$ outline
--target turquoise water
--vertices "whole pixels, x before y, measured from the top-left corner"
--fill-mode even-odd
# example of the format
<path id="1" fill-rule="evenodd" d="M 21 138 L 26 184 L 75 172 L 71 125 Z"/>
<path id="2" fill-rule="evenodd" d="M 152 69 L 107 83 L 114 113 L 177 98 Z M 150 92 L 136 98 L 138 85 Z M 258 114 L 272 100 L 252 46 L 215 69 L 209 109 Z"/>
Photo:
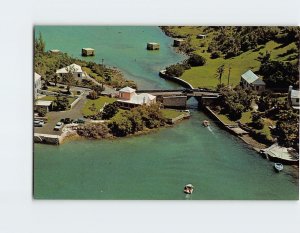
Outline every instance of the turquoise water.
<path id="1" fill-rule="evenodd" d="M 42 199 L 174 199 L 178 200 L 217 199 L 298 199 L 298 179 L 293 176 L 292 167 L 285 166 L 284 172 L 279 174 L 275 173 L 270 162 L 262 158 L 238 139 L 217 127 L 214 123 L 208 128 L 202 127 L 201 122 L 208 118 L 201 112 L 193 109 L 191 118 L 171 128 L 162 129 L 149 135 L 119 139 L 110 141 L 79 140 L 66 143 L 60 146 L 54 146 L 34 144 L 34 197 Z M 109 29 L 98 27 L 76 27 L 76 33 L 59 27 L 38 27 L 42 32 L 47 44 L 47 49 L 56 48 L 66 51 L 75 56 L 80 56 L 80 47 L 96 47 L 97 55 L 94 59 L 101 59 L 99 50 L 102 45 L 105 58 L 109 65 L 118 65 L 134 78 L 141 79 L 144 88 L 164 87 L 169 88 L 173 85 L 156 77 L 155 67 L 160 67 L 170 62 L 182 59 L 181 55 L 176 54 L 168 47 L 171 42 L 157 27 L 146 27 L 130 28 L 116 27 Z M 135 33 L 144 31 L 153 40 L 165 44 L 159 52 L 149 53 L 144 49 L 147 38 L 140 34 Z M 95 44 L 87 44 L 86 35 L 93 33 L 93 38 L 97 36 L 98 29 L 100 39 L 106 30 L 105 38 L 111 38 L 104 46 L 105 39 L 97 46 L 96 39 L 93 39 Z M 183 186 L 190 182 L 196 187 L 192 196 L 186 195 L 182 192 Z M 139 56 L 139 62 L 132 66 L 130 60 Z M 141 51 L 131 49 L 138 44 L 142 47 Z M 195 102 L 191 98 L 190 106 L 195 108 Z M 118 38 L 121 34 L 123 39 Z"/>
<path id="2" fill-rule="evenodd" d="M 75 57 L 100 63 L 104 60 L 104 64 L 117 67 L 122 70 L 125 76 L 129 79 L 136 81 L 140 89 L 153 88 L 168 88 L 179 87 L 178 85 L 159 78 L 158 72 L 165 67 L 183 60 L 186 56 L 182 54 L 176 53 L 172 46 L 173 40 L 165 35 L 158 27 L 152 27 L 108 26 L 104 27 L 94 26 L 35 26 L 35 35 L 37 36 L 41 33 L 46 42 L 46 50 L 54 49 L 58 49 Z M 81 49 L 85 47 L 91 47 L 95 49 L 96 53 L 95 57 L 81 57 Z M 160 43 L 160 51 L 150 51 L 146 50 L 146 44 L 151 41 Z"/>

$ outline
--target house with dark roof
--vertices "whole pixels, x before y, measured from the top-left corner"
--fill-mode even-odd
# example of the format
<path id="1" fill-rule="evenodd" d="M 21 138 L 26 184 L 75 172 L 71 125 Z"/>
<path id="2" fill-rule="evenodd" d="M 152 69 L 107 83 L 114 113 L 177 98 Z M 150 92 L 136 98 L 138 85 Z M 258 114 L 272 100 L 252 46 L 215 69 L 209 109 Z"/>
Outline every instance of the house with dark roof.
<path id="1" fill-rule="evenodd" d="M 255 91 L 259 93 L 259 94 L 265 90 L 265 85 L 266 85 L 264 81 L 250 70 L 248 70 L 248 71 L 241 75 L 241 86 L 244 88 L 250 88 Z"/>

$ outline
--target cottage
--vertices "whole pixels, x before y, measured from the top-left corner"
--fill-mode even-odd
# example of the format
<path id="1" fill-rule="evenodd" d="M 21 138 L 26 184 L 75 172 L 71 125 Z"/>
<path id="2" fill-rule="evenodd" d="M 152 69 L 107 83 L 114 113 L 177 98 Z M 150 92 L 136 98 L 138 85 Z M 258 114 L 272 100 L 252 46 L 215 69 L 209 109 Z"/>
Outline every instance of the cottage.
<path id="1" fill-rule="evenodd" d="M 40 75 L 36 73 L 34 73 L 34 97 L 37 98 L 38 92 L 42 87 L 41 75 Z"/>
<path id="2" fill-rule="evenodd" d="M 36 100 L 35 106 L 35 110 L 38 111 L 41 109 L 45 109 L 47 113 L 48 112 L 51 110 L 52 110 L 52 105 L 53 101 L 48 101 L 38 100 L 37 102 Z"/>
<path id="3" fill-rule="evenodd" d="M 185 42 L 184 39 L 179 38 L 176 38 L 175 40 L 174 38 L 173 47 L 179 47 Z"/>
<path id="4" fill-rule="evenodd" d="M 56 73 L 57 74 L 62 78 L 65 75 L 70 73 L 73 74 L 73 77 L 81 80 L 85 77 L 85 75 L 82 70 L 81 68 L 82 67 L 74 63 L 68 66 L 57 70 Z"/>
<path id="5" fill-rule="evenodd" d="M 205 39 L 206 37 L 206 35 L 204 34 L 199 34 L 195 37 L 198 39 Z"/>
<path id="6" fill-rule="evenodd" d="M 146 93 L 136 94 L 136 90 L 132 88 L 128 87 L 126 87 L 119 90 L 119 98 L 117 101 L 121 107 L 126 108 L 132 108 L 143 104 L 148 105 L 155 103 L 156 103 L 156 96 Z"/>
<path id="7" fill-rule="evenodd" d="M 244 88 L 251 88 L 251 89 L 256 91 L 259 93 L 263 92 L 265 89 L 265 82 L 251 71 L 252 70 L 248 70 L 248 71 L 241 75 L 241 86 Z"/>
<path id="8" fill-rule="evenodd" d="M 82 48 L 82 56 L 95 56 L 95 50 L 92 48 Z"/>
<path id="9" fill-rule="evenodd" d="M 160 49 L 160 45 L 158 43 L 152 42 L 148 42 L 147 45 L 147 50 L 159 50 Z"/>
<path id="10" fill-rule="evenodd" d="M 295 109 L 299 110 L 300 108 L 299 101 L 300 95 L 300 91 L 298 90 L 294 90 L 292 86 L 289 86 L 288 97 L 288 102 L 289 106 L 290 106 L 294 109 Z"/>

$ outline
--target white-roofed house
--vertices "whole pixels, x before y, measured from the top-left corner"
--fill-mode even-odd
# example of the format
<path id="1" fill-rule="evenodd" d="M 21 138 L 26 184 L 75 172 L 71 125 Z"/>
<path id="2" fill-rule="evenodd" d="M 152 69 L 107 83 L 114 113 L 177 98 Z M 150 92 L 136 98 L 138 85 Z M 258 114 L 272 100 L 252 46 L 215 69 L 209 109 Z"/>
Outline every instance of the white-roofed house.
<path id="1" fill-rule="evenodd" d="M 34 98 L 37 98 L 38 93 L 38 89 L 39 91 L 42 87 L 41 75 L 39 75 L 39 74 L 35 72 L 34 75 Z"/>
<path id="2" fill-rule="evenodd" d="M 298 90 L 293 89 L 293 87 L 291 86 L 289 86 L 288 98 L 288 102 L 290 106 L 294 109 L 298 109 L 299 111 L 300 107 L 299 102 L 300 95 L 300 91 Z"/>
<path id="3" fill-rule="evenodd" d="M 116 101 L 119 103 L 120 107 L 127 108 L 132 108 L 143 104 L 148 105 L 155 103 L 156 103 L 156 96 L 146 93 L 137 94 L 135 89 L 128 87 L 126 87 L 119 90 L 119 99 Z"/>
<path id="4" fill-rule="evenodd" d="M 256 91 L 259 93 L 265 91 L 265 83 L 261 78 L 256 75 L 250 70 L 248 70 L 248 71 L 241 75 L 241 86 L 245 88 L 251 88 L 251 89 Z"/>
<path id="5" fill-rule="evenodd" d="M 76 79 L 83 80 L 81 79 L 85 77 L 84 71 L 83 73 L 81 66 L 78 65 L 74 63 L 70 65 L 57 70 L 56 73 L 57 75 L 58 73 L 59 77 L 63 77 L 65 75 L 69 73 L 72 73 L 74 78 Z"/>
<path id="6" fill-rule="evenodd" d="M 46 112 L 50 112 L 48 111 L 52 110 L 52 105 L 53 101 L 49 101 L 39 100 L 35 102 L 35 110 L 37 111 L 42 108 L 46 110 Z"/>

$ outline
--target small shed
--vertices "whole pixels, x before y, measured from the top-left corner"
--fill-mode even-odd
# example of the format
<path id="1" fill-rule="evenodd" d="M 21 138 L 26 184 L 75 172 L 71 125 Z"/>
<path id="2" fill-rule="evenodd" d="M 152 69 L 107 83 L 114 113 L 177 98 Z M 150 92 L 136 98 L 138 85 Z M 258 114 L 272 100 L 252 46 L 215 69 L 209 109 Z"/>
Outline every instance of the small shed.
<path id="1" fill-rule="evenodd" d="M 82 48 L 82 56 L 95 56 L 95 50 L 92 48 Z"/>
<path id="2" fill-rule="evenodd" d="M 204 34 L 198 34 L 197 37 L 197 39 L 205 39 L 206 37 L 206 35 Z"/>
<path id="3" fill-rule="evenodd" d="M 174 38 L 173 47 L 178 47 L 182 45 L 185 41 L 185 40 L 180 38 L 176 38 L 175 40 Z"/>
<path id="4" fill-rule="evenodd" d="M 38 100 L 37 102 L 36 100 L 35 106 L 35 110 L 37 111 L 42 108 L 43 108 L 47 111 L 45 112 L 49 112 L 52 108 L 52 105 L 53 101 L 48 101 Z"/>
<path id="5" fill-rule="evenodd" d="M 253 90 L 257 91 L 259 94 L 265 90 L 265 83 L 261 78 L 256 75 L 250 70 L 248 70 L 248 71 L 241 75 L 241 86 L 244 88 L 250 88 Z"/>
<path id="6" fill-rule="evenodd" d="M 159 50 L 160 48 L 160 47 L 159 43 L 152 42 L 148 42 L 147 45 L 147 50 Z"/>
<path id="7" fill-rule="evenodd" d="M 53 54 L 57 54 L 61 52 L 61 51 L 57 49 L 54 49 L 50 50 L 50 53 Z"/>

